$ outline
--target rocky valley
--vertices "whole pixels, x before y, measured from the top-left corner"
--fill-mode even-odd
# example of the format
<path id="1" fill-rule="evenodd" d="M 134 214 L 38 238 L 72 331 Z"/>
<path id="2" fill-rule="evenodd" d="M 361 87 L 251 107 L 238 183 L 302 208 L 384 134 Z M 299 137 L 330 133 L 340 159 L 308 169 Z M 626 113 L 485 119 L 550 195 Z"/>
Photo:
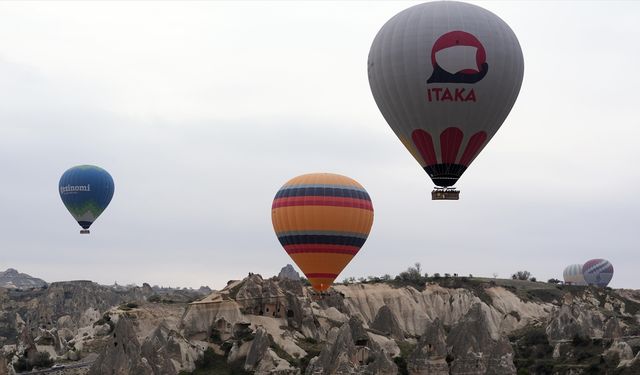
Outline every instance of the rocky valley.
<path id="1" fill-rule="evenodd" d="M 640 374 L 640 291 L 603 289 L 528 281 L 465 277 L 377 278 L 336 285 L 323 295 L 317 294 L 288 269 L 278 276 L 267 279 L 255 274 L 230 282 L 221 291 L 169 290 L 160 291 L 149 286 L 120 289 L 85 281 L 60 282 L 29 289 L 0 288 L 0 344 L 4 353 L 0 358 L 0 375 L 41 368 L 41 373 L 76 374 L 484 374 Z M 52 369 L 54 363 L 65 368 Z"/>

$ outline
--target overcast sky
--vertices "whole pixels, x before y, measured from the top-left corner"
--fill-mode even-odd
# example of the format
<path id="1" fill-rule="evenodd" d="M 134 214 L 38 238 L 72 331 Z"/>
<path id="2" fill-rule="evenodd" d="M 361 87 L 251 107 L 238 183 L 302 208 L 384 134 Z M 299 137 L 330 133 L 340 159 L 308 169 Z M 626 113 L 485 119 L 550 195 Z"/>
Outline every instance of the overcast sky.
<path id="1" fill-rule="evenodd" d="M 105 284 L 126 283 L 222 288 L 228 280 L 243 278 L 249 271 L 271 277 L 290 261 L 273 232 L 269 210 L 274 194 L 285 181 L 299 174 L 324 171 L 344 174 L 357 180 L 369 191 L 376 211 L 369 240 L 339 278 L 398 273 L 418 261 L 426 272 L 508 277 L 517 270 L 529 270 L 537 279 L 561 278 L 564 265 L 601 257 L 611 260 L 615 268 L 612 287 L 639 288 L 640 122 L 638 118 L 640 77 L 640 2 L 476 2 L 504 19 L 518 36 L 525 58 L 524 82 L 518 99 L 504 125 L 456 185 L 462 190 L 461 201 L 430 201 L 431 180 L 395 136 L 377 109 L 369 88 L 366 67 L 368 51 L 376 32 L 391 17 L 413 2 L 157 2 L 0 2 L 0 269 L 11 267 L 49 281 L 89 279 Z M 67 168 L 80 164 L 95 164 L 108 170 L 115 180 L 116 192 L 108 208 L 85 236 L 60 201 L 56 183 Z"/>

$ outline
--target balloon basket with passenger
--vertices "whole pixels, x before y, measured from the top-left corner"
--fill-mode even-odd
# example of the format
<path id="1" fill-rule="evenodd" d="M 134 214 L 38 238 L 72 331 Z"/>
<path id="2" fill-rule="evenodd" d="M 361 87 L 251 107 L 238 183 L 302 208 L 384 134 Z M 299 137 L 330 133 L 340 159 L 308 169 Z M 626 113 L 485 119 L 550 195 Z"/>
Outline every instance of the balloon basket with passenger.
<path id="1" fill-rule="evenodd" d="M 434 190 L 431 192 L 432 200 L 459 200 L 460 191 L 453 187 L 434 187 Z"/>

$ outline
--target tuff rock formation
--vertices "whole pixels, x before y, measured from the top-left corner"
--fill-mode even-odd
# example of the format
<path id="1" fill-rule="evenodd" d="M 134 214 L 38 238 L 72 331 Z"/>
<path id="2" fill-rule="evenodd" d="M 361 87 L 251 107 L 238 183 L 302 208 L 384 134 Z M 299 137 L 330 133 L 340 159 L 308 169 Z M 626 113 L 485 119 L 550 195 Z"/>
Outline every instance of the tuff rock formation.
<path id="1" fill-rule="evenodd" d="M 564 340 L 571 340 L 575 337 L 587 338 L 594 337 L 602 337 L 602 330 L 604 318 L 599 311 L 585 307 L 585 306 L 572 301 L 571 303 L 564 303 L 549 316 L 546 330 L 548 338 L 552 342 Z"/>
<path id="2" fill-rule="evenodd" d="M 203 351 L 197 346 L 188 342 L 177 332 L 169 328 L 163 321 L 157 328 L 152 331 L 150 335 L 145 338 L 141 346 L 141 356 L 146 359 L 155 374 L 172 374 L 177 373 L 183 370 L 187 371 L 191 371 L 195 369 L 195 361 L 201 356 Z"/>
<path id="3" fill-rule="evenodd" d="M 294 268 L 291 264 L 288 264 L 282 268 L 277 276 L 279 280 L 289 280 L 298 281 L 300 280 L 300 276 L 299 274 Z"/>
<path id="4" fill-rule="evenodd" d="M 9 369 L 8 367 L 9 365 L 5 356 L 5 354 L 4 352 L 0 350 L 0 375 L 9 375 Z"/>
<path id="5" fill-rule="evenodd" d="M 379 331 L 395 340 L 404 340 L 404 335 L 396 317 L 391 309 L 387 305 L 383 305 L 378 311 L 370 327 L 375 330 Z"/>
<path id="6" fill-rule="evenodd" d="M 371 339 L 358 318 L 354 317 L 340 327 L 334 342 L 325 346 L 318 357 L 312 359 L 306 371 L 306 375 L 335 374 L 362 374 L 366 373 L 386 375 L 397 374 L 397 367 L 387 353 L 383 352 L 377 343 Z"/>
<path id="7" fill-rule="evenodd" d="M 255 374 L 490 374 L 539 373 L 578 374 L 586 368 L 593 373 L 638 374 L 640 365 L 640 292 L 628 290 L 610 290 L 510 280 L 445 277 L 414 285 L 392 281 L 336 285 L 321 296 L 298 281 L 277 278 L 263 279 L 260 275 L 250 274 L 242 280 L 230 281 L 226 287 L 188 304 L 179 302 L 189 294 L 153 286 L 109 288 L 86 281 L 55 283 L 45 288 L 29 290 L 0 289 L 0 342 L 11 359 L 38 356 L 36 350 L 47 351 L 55 361 L 89 360 L 100 353 L 91 370 L 93 374 L 105 373 L 173 374 L 193 370 L 206 349 L 210 360 L 224 371 L 244 370 Z"/>
<path id="8" fill-rule="evenodd" d="M 38 354 L 38 350 L 36 344 L 29 328 L 27 324 L 18 316 L 16 324 L 16 329 L 19 333 L 18 341 L 16 347 L 14 354 L 11 361 L 11 365 L 15 364 L 21 359 L 25 358 L 27 363 L 33 363 L 36 359 Z"/>
<path id="9" fill-rule="evenodd" d="M 467 313 L 460 322 L 453 326 L 447 338 L 447 345 L 453 359 L 450 372 L 452 374 L 478 375 L 483 374 L 516 374 L 516 369 L 513 363 L 514 353 L 508 339 L 495 333 L 494 324 L 490 319 L 489 309 L 486 304 L 476 303 Z"/>
<path id="10" fill-rule="evenodd" d="M 449 368 L 446 359 L 447 354 L 446 335 L 444 328 L 440 320 L 436 318 L 434 322 L 428 324 L 424 332 L 420 337 L 417 347 L 411 354 L 408 359 L 407 368 L 410 375 L 449 375 Z"/>
<path id="11" fill-rule="evenodd" d="M 39 288 L 46 287 L 47 283 L 43 280 L 38 278 L 33 277 L 27 274 L 18 272 L 18 271 L 12 268 L 9 268 L 5 271 L 0 272 L 0 287 L 4 288 L 13 289 L 24 289 Z"/>
<path id="12" fill-rule="evenodd" d="M 142 357 L 141 352 L 141 347 L 131 322 L 127 317 L 120 317 L 115 325 L 114 330 L 99 356 L 90 369 L 89 374 L 94 375 L 110 374 L 116 375 L 141 374 L 139 375 L 163 374 L 160 372 L 156 372 L 157 368 L 149 364 L 147 359 Z M 167 374 L 175 374 L 176 372 L 172 365 L 164 368 Z"/>

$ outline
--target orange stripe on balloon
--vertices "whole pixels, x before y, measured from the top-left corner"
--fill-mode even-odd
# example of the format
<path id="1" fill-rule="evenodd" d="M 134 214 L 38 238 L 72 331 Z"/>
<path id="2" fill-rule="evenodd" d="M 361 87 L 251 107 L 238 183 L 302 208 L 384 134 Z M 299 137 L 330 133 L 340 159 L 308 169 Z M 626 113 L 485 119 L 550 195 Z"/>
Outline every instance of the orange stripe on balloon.
<path id="1" fill-rule="evenodd" d="M 330 273 L 339 274 L 353 258 L 354 256 L 349 254 L 325 253 L 295 253 L 290 255 L 290 256 L 296 264 L 305 274 L 310 273 Z"/>
<path id="2" fill-rule="evenodd" d="M 328 231 L 358 233 L 365 235 L 369 234 L 373 221 L 373 211 L 356 208 L 328 206 L 290 206 L 277 208 L 272 210 L 272 220 L 274 228 L 277 233 L 299 231 Z"/>
<path id="3" fill-rule="evenodd" d="M 330 288 L 330 287 L 333 283 L 335 279 L 335 277 L 329 278 L 313 278 L 307 277 L 313 288 L 318 291 L 325 291 Z"/>

